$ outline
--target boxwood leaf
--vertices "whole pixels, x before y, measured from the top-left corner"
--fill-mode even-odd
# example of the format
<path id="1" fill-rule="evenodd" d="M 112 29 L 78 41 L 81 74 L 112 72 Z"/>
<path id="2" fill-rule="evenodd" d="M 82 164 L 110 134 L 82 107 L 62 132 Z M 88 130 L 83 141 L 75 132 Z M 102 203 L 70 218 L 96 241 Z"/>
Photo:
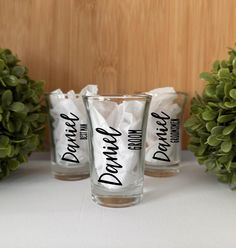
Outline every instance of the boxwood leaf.
<path id="1" fill-rule="evenodd" d="M 18 117 L 15 121 L 15 128 L 16 132 L 19 132 L 21 130 L 22 124 L 23 123 L 21 119 L 19 118 Z"/>
<path id="2" fill-rule="evenodd" d="M 28 159 L 26 155 L 22 153 L 20 153 L 17 157 L 18 161 L 20 161 L 20 163 L 23 163 L 28 161 Z"/>
<path id="3" fill-rule="evenodd" d="M 236 58 L 234 58 L 232 64 L 234 69 L 236 69 Z"/>
<path id="4" fill-rule="evenodd" d="M 0 147 L 0 158 L 4 158 L 8 156 L 10 152 L 10 146 L 5 146 L 7 147 Z"/>
<path id="5" fill-rule="evenodd" d="M 214 120 L 217 116 L 218 113 L 214 111 L 206 110 L 202 113 L 202 118 L 207 121 L 209 121 Z"/>
<path id="6" fill-rule="evenodd" d="M 224 110 L 228 110 L 229 108 L 225 106 L 226 105 L 222 102 L 219 102 L 218 104 L 220 108 Z"/>
<path id="7" fill-rule="evenodd" d="M 227 155 L 224 155 L 222 156 L 218 159 L 219 163 L 224 164 L 228 162 L 231 158 Z"/>
<path id="8" fill-rule="evenodd" d="M 229 109 L 234 108 L 236 107 L 236 102 L 225 102 L 224 105 L 226 108 L 231 108 Z"/>
<path id="9" fill-rule="evenodd" d="M 216 146 L 220 144 L 222 142 L 216 138 L 218 137 L 214 135 L 210 135 L 207 140 L 207 144 L 209 144 L 211 146 Z"/>
<path id="10" fill-rule="evenodd" d="M 197 154 L 198 156 L 202 156 L 204 153 L 207 147 L 207 145 L 206 144 L 202 144 L 202 146 L 201 144 L 197 152 Z"/>
<path id="11" fill-rule="evenodd" d="M 219 108 L 219 104 L 215 102 L 208 102 L 208 104 L 209 106 Z"/>
<path id="12" fill-rule="evenodd" d="M 222 98 L 224 97 L 224 91 L 225 83 L 224 82 L 220 82 L 219 86 L 218 84 L 216 88 L 216 93 L 217 97 Z"/>
<path id="13" fill-rule="evenodd" d="M 4 83 L 5 81 L 6 85 L 11 86 L 16 86 L 18 84 L 18 80 L 16 76 L 12 75 L 8 76 L 4 78 Z"/>
<path id="14" fill-rule="evenodd" d="M 27 84 L 27 80 L 23 78 L 21 78 L 17 81 L 21 84 Z"/>
<path id="15" fill-rule="evenodd" d="M 207 122 L 206 125 L 207 130 L 210 132 L 212 128 L 216 126 L 217 125 L 215 121 L 209 121 L 211 122 Z"/>
<path id="16" fill-rule="evenodd" d="M 0 82 L 3 87 L 6 87 L 6 85 L 2 78 L 0 76 Z"/>
<path id="17" fill-rule="evenodd" d="M 236 124 L 232 124 L 224 128 L 223 133 L 223 135 L 228 135 L 232 133 L 234 131 Z"/>
<path id="18" fill-rule="evenodd" d="M 13 113 L 15 117 L 20 119 L 23 120 L 25 119 L 27 115 L 27 111 L 25 110 L 22 112 L 13 112 Z"/>
<path id="19" fill-rule="evenodd" d="M 228 65 L 226 61 L 225 60 L 221 60 L 223 61 L 220 61 L 220 66 L 221 68 L 225 68 L 228 69 Z"/>
<path id="20" fill-rule="evenodd" d="M 19 165 L 19 161 L 15 160 L 12 160 L 12 159 L 8 161 L 8 165 L 11 171 L 13 171 L 17 169 Z"/>
<path id="21" fill-rule="evenodd" d="M 217 60 L 215 61 L 214 61 L 213 65 L 213 69 L 216 71 L 218 71 L 220 67 L 220 62 L 221 61 Z"/>
<path id="22" fill-rule="evenodd" d="M 5 107 L 9 106 L 12 102 L 13 98 L 12 91 L 8 89 L 9 90 L 5 90 L 2 95 L 2 106 Z"/>
<path id="23" fill-rule="evenodd" d="M 33 113 L 35 114 L 32 114 L 27 117 L 27 121 L 31 121 L 30 122 L 38 120 L 39 116 L 39 114 L 37 113 Z"/>
<path id="24" fill-rule="evenodd" d="M 8 145 L 9 143 L 9 137 L 5 135 L 0 135 L 0 147 L 4 147 Z"/>
<path id="25" fill-rule="evenodd" d="M 229 97 L 230 95 L 230 91 L 233 87 L 232 83 L 230 82 L 226 82 L 224 88 L 224 90 L 225 96 Z"/>
<path id="26" fill-rule="evenodd" d="M 208 82 L 214 82 L 214 78 L 213 78 L 212 74 L 211 74 L 207 72 L 202 72 L 200 75 L 200 79 L 204 80 Z"/>
<path id="27" fill-rule="evenodd" d="M 15 150 L 14 145 L 10 145 L 10 152 L 8 156 L 11 158 L 14 156 L 15 152 Z"/>
<path id="28" fill-rule="evenodd" d="M 7 123 L 7 130 L 11 133 L 13 133 L 15 130 L 15 128 L 13 123 L 10 119 Z"/>
<path id="29" fill-rule="evenodd" d="M 229 93 L 230 96 L 235 100 L 236 100 L 236 89 L 231 89 Z"/>
<path id="30" fill-rule="evenodd" d="M 12 111 L 17 112 L 23 112 L 25 109 L 25 105 L 23 103 L 19 102 L 15 102 L 8 108 Z"/>
<path id="31" fill-rule="evenodd" d="M 232 144 L 231 140 L 227 140 L 229 141 L 225 141 L 221 143 L 221 150 L 226 153 L 227 153 L 231 150 L 232 146 Z"/>
<path id="32" fill-rule="evenodd" d="M 0 61 L 0 74 L 1 74 L 5 66 L 5 64 L 3 60 L 1 58 Z"/>
<path id="33" fill-rule="evenodd" d="M 214 98 L 216 94 L 216 86 L 213 84 L 209 84 L 211 85 L 207 85 L 204 91 L 205 96 L 212 98 Z"/>
<path id="34" fill-rule="evenodd" d="M 22 126 L 22 133 L 25 137 L 28 133 L 29 129 L 29 124 L 28 123 L 24 123 Z"/>
<path id="35" fill-rule="evenodd" d="M 15 65 L 18 61 L 18 59 L 16 58 L 17 57 L 12 54 L 7 54 L 5 58 L 6 58 L 6 63 L 11 65 Z"/>
<path id="36" fill-rule="evenodd" d="M 211 134 L 214 135 L 218 135 L 222 134 L 223 130 L 224 130 L 224 126 L 216 126 L 211 129 Z"/>
<path id="37" fill-rule="evenodd" d="M 218 71 L 218 75 L 220 79 L 226 79 L 230 78 L 230 72 L 228 68 L 222 68 Z"/>
<path id="38" fill-rule="evenodd" d="M 25 72 L 26 71 L 24 66 L 17 65 L 15 66 L 14 66 L 11 72 L 11 73 L 17 77 L 21 77 L 20 78 L 24 76 Z"/>
<path id="39" fill-rule="evenodd" d="M 230 114 L 228 115 L 223 115 L 219 116 L 217 120 L 219 123 L 223 123 L 233 120 L 235 117 L 235 115 Z"/>

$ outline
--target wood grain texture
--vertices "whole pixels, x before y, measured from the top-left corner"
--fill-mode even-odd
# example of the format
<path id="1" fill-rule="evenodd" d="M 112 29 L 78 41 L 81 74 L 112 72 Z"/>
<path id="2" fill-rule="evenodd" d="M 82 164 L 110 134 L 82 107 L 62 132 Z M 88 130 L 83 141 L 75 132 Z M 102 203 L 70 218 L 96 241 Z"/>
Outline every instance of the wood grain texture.
<path id="1" fill-rule="evenodd" d="M 236 0 L 110 0 L 0 0 L 0 47 L 7 47 L 13 50 L 29 68 L 32 78 L 43 79 L 47 82 L 46 87 L 47 92 L 56 88 L 61 88 L 65 91 L 72 89 L 78 91 L 88 83 L 97 83 L 101 93 L 130 93 L 149 90 L 157 87 L 168 86 L 174 86 L 176 90 L 188 92 L 190 100 L 196 91 L 200 93 L 204 85 L 199 79 L 199 72 L 210 69 L 213 60 L 227 57 L 226 47 L 232 46 L 236 40 Z M 188 111 L 188 106 L 184 114 L 186 119 Z"/>

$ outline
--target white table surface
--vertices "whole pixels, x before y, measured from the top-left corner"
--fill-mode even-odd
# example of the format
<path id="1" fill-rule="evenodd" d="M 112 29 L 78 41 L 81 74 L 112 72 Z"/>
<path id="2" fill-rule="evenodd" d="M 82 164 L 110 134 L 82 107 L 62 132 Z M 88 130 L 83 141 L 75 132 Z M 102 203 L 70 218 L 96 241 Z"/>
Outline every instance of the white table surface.
<path id="1" fill-rule="evenodd" d="M 144 196 L 142 203 L 133 207 L 116 209 L 101 207 L 92 202 L 90 195 L 90 184 L 89 179 L 71 182 L 56 180 L 50 175 L 49 160 L 33 160 L 27 166 L 23 166 L 8 178 L 0 182 L 0 248 L 119 248 L 137 248 L 141 247 L 152 248 L 236 248 L 236 191 L 231 191 L 227 185 L 218 183 L 214 176 L 205 173 L 204 168 L 200 166 L 190 158 L 189 154 L 185 153 L 182 171 L 178 176 L 169 178 L 159 178 L 145 177 Z"/>

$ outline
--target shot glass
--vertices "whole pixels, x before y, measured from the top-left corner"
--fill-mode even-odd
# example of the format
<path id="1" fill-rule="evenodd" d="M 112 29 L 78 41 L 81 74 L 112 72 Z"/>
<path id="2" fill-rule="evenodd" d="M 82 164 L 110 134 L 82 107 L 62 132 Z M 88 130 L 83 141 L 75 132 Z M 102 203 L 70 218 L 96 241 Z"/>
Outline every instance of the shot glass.
<path id="1" fill-rule="evenodd" d="M 187 94 L 180 92 L 175 93 L 167 93 L 152 95 L 152 99 L 148 116 L 147 133 L 146 143 L 145 166 L 145 175 L 157 177 L 164 177 L 173 176 L 180 172 L 181 148 L 181 136 L 182 116 L 184 107 L 186 100 Z"/>
<path id="2" fill-rule="evenodd" d="M 47 104 L 48 110 L 51 147 L 51 170 L 55 178 L 63 180 L 80 180 L 89 177 L 88 141 L 87 132 L 88 134 L 87 125 L 87 114 L 84 106 L 82 97 L 77 94 L 50 93 L 45 95 Z"/>
<path id="3" fill-rule="evenodd" d="M 109 96 L 85 96 L 84 100 L 88 115 L 89 121 L 90 172 L 92 200 L 98 204 L 109 207 L 127 207 L 138 203 L 142 200 L 143 192 L 144 163 L 145 149 L 145 141 L 147 121 L 148 112 L 151 96 L 145 95 L 113 95 Z"/>

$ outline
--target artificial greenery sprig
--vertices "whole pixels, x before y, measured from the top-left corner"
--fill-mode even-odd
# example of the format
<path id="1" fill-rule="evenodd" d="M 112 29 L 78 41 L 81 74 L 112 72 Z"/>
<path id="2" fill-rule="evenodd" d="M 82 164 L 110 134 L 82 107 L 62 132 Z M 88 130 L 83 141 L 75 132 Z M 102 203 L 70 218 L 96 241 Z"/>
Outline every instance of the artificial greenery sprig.
<path id="1" fill-rule="evenodd" d="M 200 164 L 204 164 L 206 166 L 206 170 L 215 174 L 219 180 L 230 184 L 232 189 L 236 187 L 236 51 L 230 48 L 228 53 L 229 55 L 229 60 L 215 61 L 211 72 L 202 72 L 199 77 L 207 83 L 202 94 L 202 96 L 198 95 L 192 99 L 190 118 L 185 123 L 185 127 L 190 137 L 189 149 L 193 152 Z"/>
<path id="2" fill-rule="evenodd" d="M 45 120 L 45 111 L 41 104 L 43 89 L 43 82 L 30 79 L 28 75 L 28 69 L 24 66 L 20 65 L 17 57 L 8 49 L 0 49 L 0 99 L 1 103 L 0 108 L 0 179 L 9 175 L 10 172 L 15 170 L 18 168 L 19 164 L 27 161 L 29 155 L 42 143 Z"/>

